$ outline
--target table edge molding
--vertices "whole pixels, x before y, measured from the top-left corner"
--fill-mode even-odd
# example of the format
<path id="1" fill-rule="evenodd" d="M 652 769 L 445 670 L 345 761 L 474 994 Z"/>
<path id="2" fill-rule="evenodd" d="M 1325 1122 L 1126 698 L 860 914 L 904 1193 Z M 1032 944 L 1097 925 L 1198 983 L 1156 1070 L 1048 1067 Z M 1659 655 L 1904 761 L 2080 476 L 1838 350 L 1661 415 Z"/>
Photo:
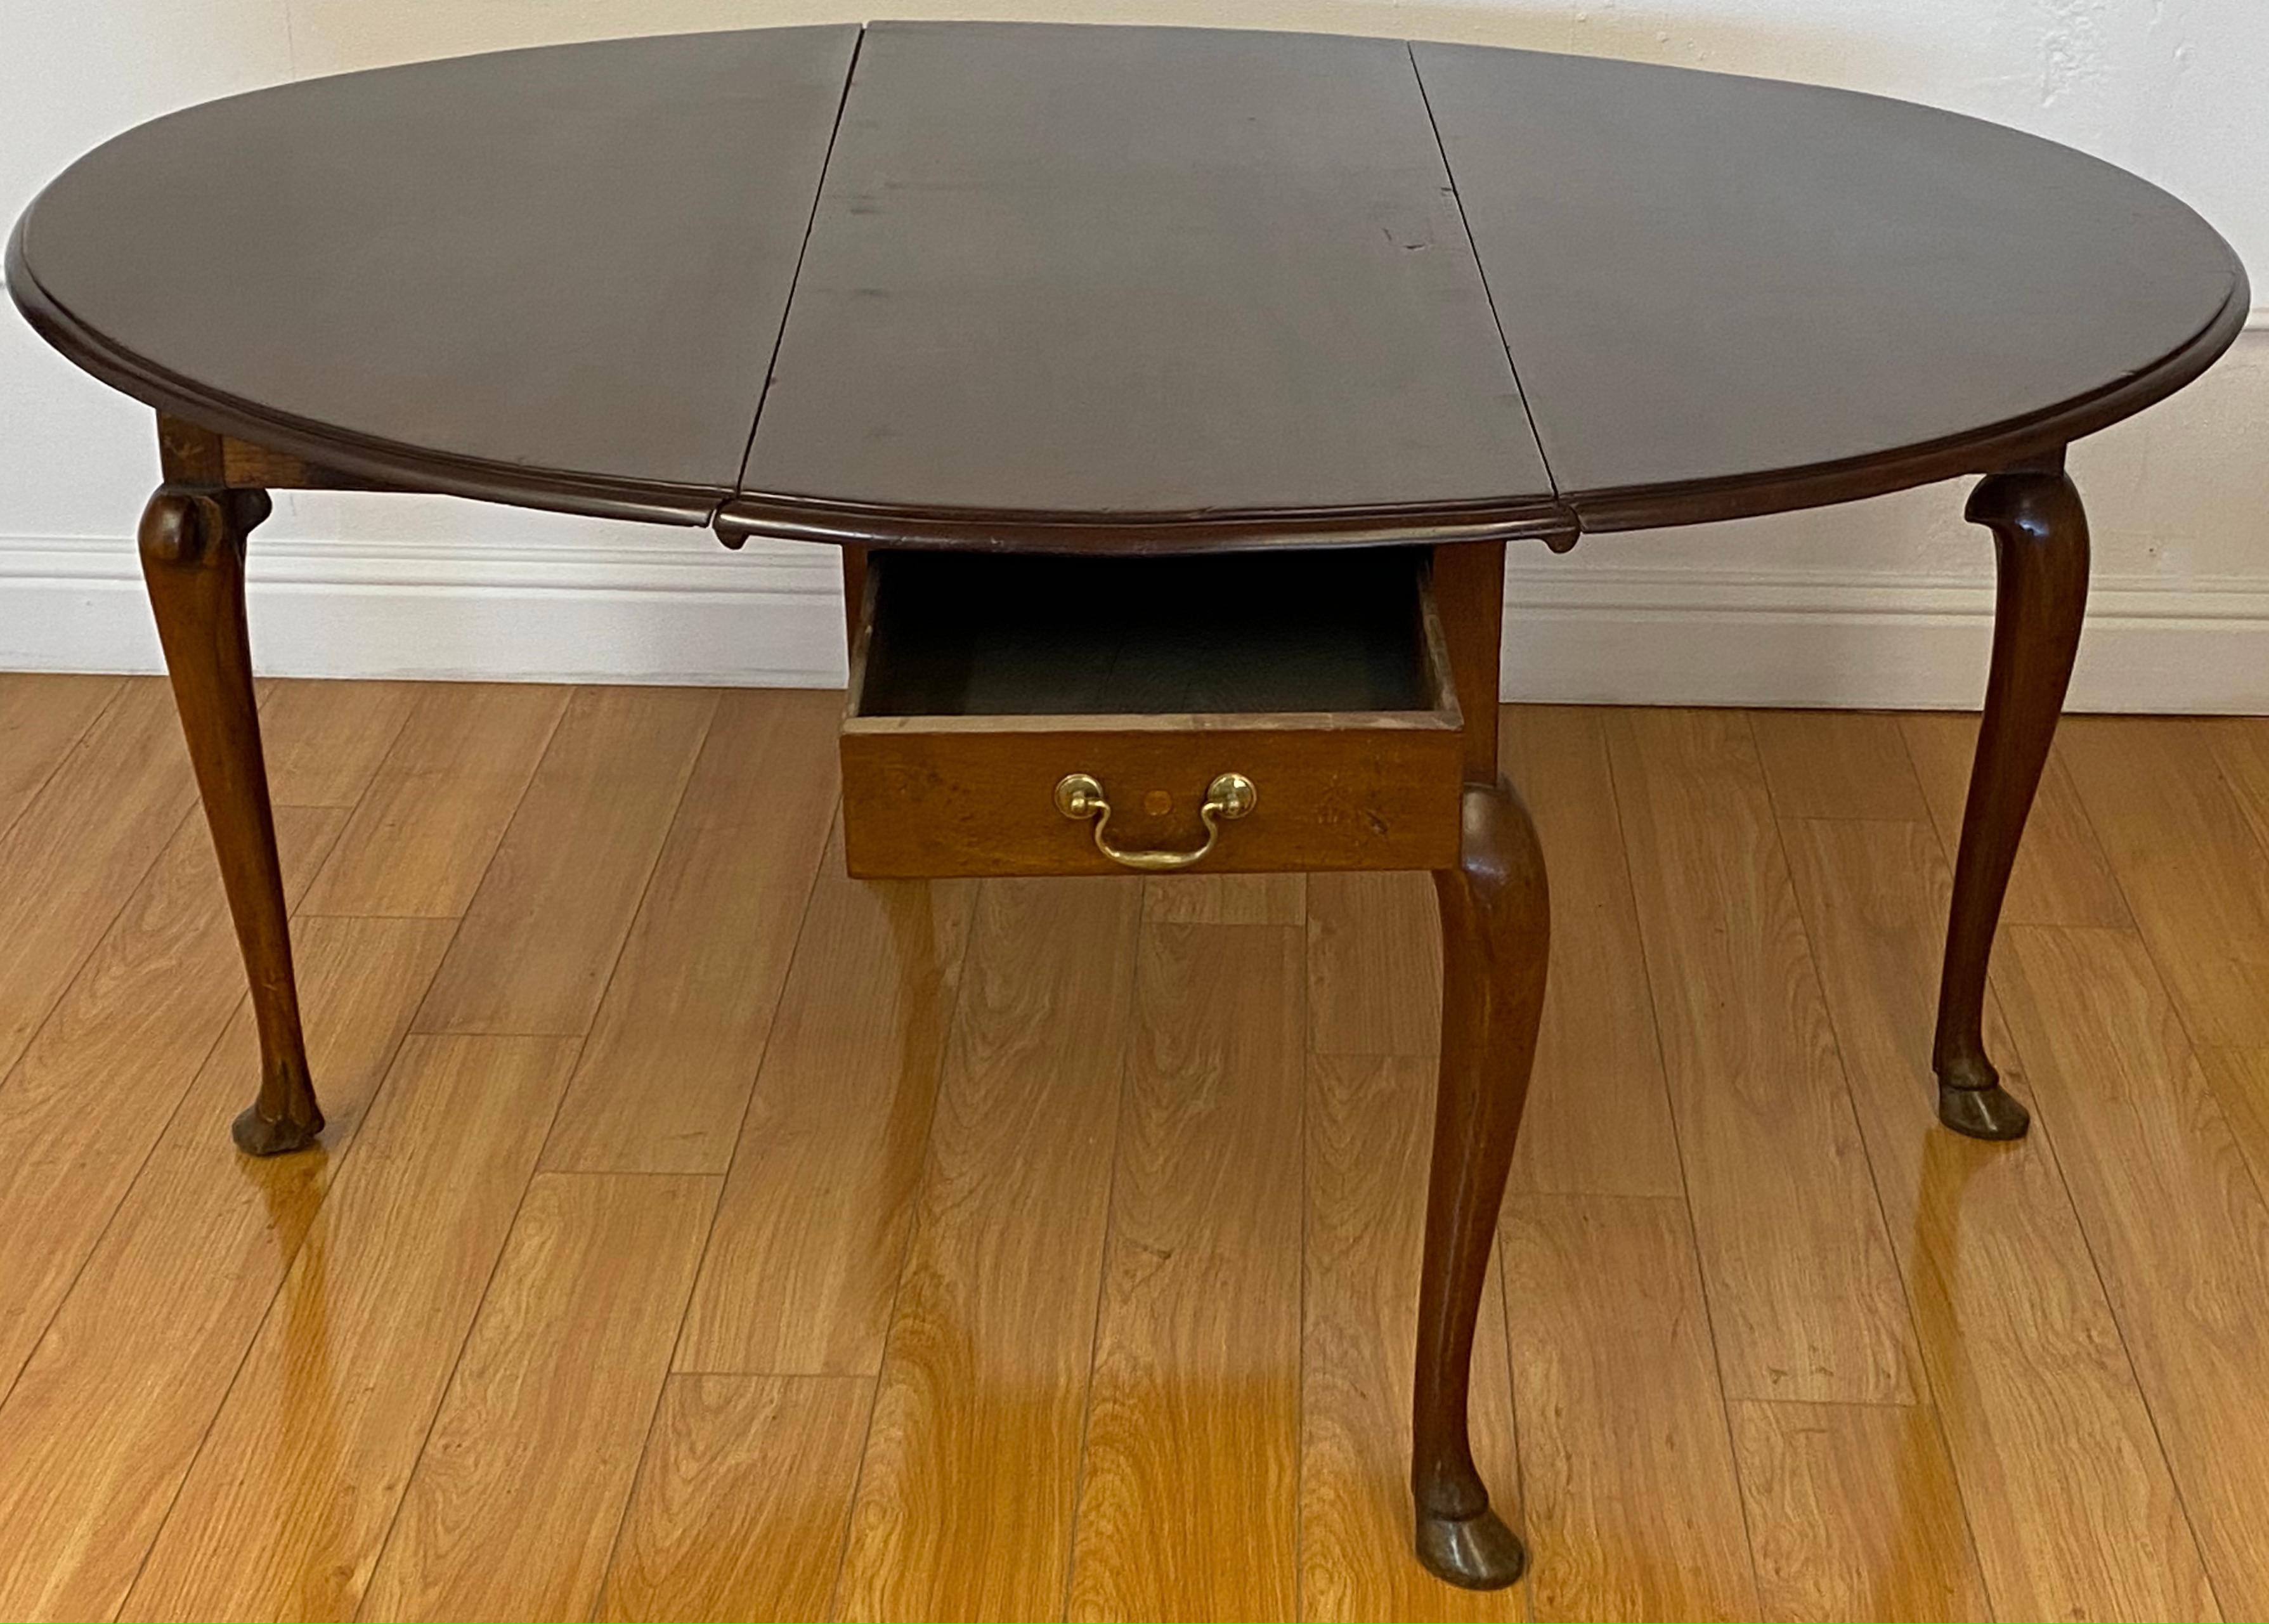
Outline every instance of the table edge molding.
<path id="1" fill-rule="evenodd" d="M 1574 514 L 1547 497 L 1424 506 L 1310 509 L 1104 513 L 899 507 L 764 493 L 743 493 L 722 505 L 712 526 L 724 543 L 736 548 L 751 537 L 829 543 L 842 545 L 1068 552 L 1106 550 L 1122 554 L 1188 552 L 1278 545 L 1353 546 L 1540 539 L 1557 551 L 1573 546 L 1578 531 Z"/>
<path id="2" fill-rule="evenodd" d="M 1390 506 L 1113 513 L 961 509 L 861 502 L 720 485 L 689 485 L 496 461 L 381 439 L 277 410 L 197 383 L 131 351 L 85 323 L 38 282 L 23 246 L 41 200 L 36 196 L 11 231 L 4 259 L 9 293 L 26 321 L 55 349 L 96 379 L 146 404 L 202 427 L 389 489 L 605 518 L 710 528 L 728 548 L 756 536 L 842 545 L 1155 553 L 1284 546 L 1385 545 L 1452 542 L 1543 541 L 1556 552 L 1573 546 L 1578 535 L 1720 521 L 1842 503 L 2021 464 L 2153 406 L 2199 377 L 2245 330 L 2263 326 L 2243 262 L 2227 243 L 2231 282 L 2221 307 L 2186 342 L 2124 378 L 2022 416 L 1927 442 L 1790 469 L 1605 489 Z M 1507 341 L 1507 358 L 1519 384 L 1519 358 Z"/>
<path id="3" fill-rule="evenodd" d="M 2232 252 L 2232 284 L 2223 306 L 2193 336 L 2149 365 L 2101 388 L 2023 416 L 1935 440 L 1834 461 L 1736 476 L 1563 493 L 1563 501 L 1574 512 L 1583 535 L 1683 526 L 1807 509 L 1883 495 L 1962 476 L 1992 473 L 2025 463 L 2130 417 L 2179 391 L 2205 373 L 2249 328 L 2259 325 L 2245 270 Z"/>
<path id="4" fill-rule="evenodd" d="M 447 495 L 543 510 L 654 523 L 706 526 L 731 491 L 725 486 L 683 486 L 493 461 L 389 441 L 297 417 L 199 384 L 122 346 L 84 322 L 41 285 L 22 253 L 25 232 L 38 210 L 37 198 L 18 219 L 6 246 L 5 268 L 9 293 L 26 321 L 56 351 L 99 380 L 159 410 L 206 429 L 399 491 Z"/>

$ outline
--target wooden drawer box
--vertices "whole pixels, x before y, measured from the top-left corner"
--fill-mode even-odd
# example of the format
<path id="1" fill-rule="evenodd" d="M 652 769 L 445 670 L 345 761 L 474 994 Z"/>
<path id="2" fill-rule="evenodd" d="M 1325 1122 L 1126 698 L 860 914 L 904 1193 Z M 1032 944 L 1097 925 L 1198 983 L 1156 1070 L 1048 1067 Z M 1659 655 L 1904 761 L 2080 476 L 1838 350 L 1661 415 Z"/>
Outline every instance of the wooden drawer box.
<path id="1" fill-rule="evenodd" d="M 859 877 L 1124 873 L 1127 867 L 1098 850 L 1095 816 L 1067 815 L 1059 789 L 1068 775 L 1088 774 L 1109 806 L 1105 838 L 1125 853 L 1188 853 L 1208 839 L 1202 805 L 1223 775 L 1241 774 L 1251 788 L 1249 810 L 1231 804 L 1199 873 L 1454 867 L 1459 852 L 1462 727 L 1425 550 L 1403 548 L 1136 559 L 877 551 L 865 571 L 841 743 L 846 855 Z"/>

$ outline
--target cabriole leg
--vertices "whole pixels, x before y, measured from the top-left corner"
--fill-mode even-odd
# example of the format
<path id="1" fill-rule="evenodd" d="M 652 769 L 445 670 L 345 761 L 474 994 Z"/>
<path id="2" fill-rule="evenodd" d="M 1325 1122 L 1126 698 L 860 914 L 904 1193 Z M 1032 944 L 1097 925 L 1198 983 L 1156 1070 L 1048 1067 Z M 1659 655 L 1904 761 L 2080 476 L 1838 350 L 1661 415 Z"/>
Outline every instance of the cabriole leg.
<path id="1" fill-rule="evenodd" d="M 1440 1063 L 1421 1287 L 1415 1391 L 1413 1473 L 1417 1556 L 1438 1576 L 1470 1589 L 1494 1589 L 1514 1582 L 1526 1562 L 1521 1543 L 1494 1511 L 1470 1452 L 1467 1401 L 1474 1328 L 1536 1042 L 1548 956 L 1548 904 L 1543 858 L 1527 810 L 1504 783 L 1464 790 L 1461 865 L 1435 874 L 1445 949 L 1444 1003 Z"/>
<path id="2" fill-rule="evenodd" d="M 262 1053 L 262 1076 L 257 1099 L 233 1124 L 234 1141 L 246 1152 L 262 1156 L 298 1149 L 312 1142 L 323 1126 L 308 1074 L 292 966 L 285 897 L 258 725 L 242 586 L 246 537 L 270 512 L 267 495 L 257 490 L 195 491 L 168 485 L 153 495 L 140 522 L 139 548 L 147 587 L 247 971 Z"/>
<path id="3" fill-rule="evenodd" d="M 1982 1016 L 1989 960 L 2008 879 L 2059 715 L 2074 659 L 2086 601 L 2089 547 L 2084 509 L 2058 457 L 2053 465 L 1991 475 L 1971 492 L 1965 516 L 1994 534 L 1998 569 L 1997 608 L 1990 675 L 1964 816 L 1952 898 L 1933 1060 L 1940 1087 L 1939 1114 L 1944 1125 L 1972 1137 L 1998 1140 L 2021 1137 L 2029 1125 L 2029 1113 L 2005 1089 L 1984 1049 Z"/>

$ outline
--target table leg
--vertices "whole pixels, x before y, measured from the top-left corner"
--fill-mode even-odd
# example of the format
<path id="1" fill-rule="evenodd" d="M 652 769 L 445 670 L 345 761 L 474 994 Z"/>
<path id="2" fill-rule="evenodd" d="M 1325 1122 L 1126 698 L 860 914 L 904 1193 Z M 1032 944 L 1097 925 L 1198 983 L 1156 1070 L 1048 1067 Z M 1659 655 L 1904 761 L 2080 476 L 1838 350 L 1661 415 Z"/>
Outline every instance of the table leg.
<path id="1" fill-rule="evenodd" d="M 294 979 L 285 904 L 256 712 L 243 590 L 246 538 L 270 511 L 268 495 L 258 490 L 195 491 L 167 485 L 153 494 L 140 522 L 139 546 L 145 581 L 246 967 L 262 1052 L 262 1078 L 257 1099 L 232 1125 L 234 1141 L 247 1153 L 263 1155 L 294 1150 L 311 1143 L 324 1125 L 310 1082 Z"/>
<path id="2" fill-rule="evenodd" d="M 1541 1008 L 1548 951 L 1548 902 L 1544 861 L 1528 813 L 1516 794 L 1503 781 L 1464 789 L 1461 863 L 1435 875 L 1445 949 L 1444 1007 L 1439 1073 L 1420 1298 L 1414 1412 L 1413 1486 L 1418 1558 L 1438 1576 L 1467 1588 L 1493 1589 L 1513 1583 L 1526 1564 L 1521 1543 L 1494 1511 L 1472 1458 L 1467 1433 L 1467 1397 L 1474 1329 L 1503 1193 L 1527 1088 Z"/>
<path id="3" fill-rule="evenodd" d="M 1992 530 L 1999 567 L 1996 617 L 1989 680 L 1965 812 L 1952 899 L 1932 1063 L 1940 1084 L 1939 1115 L 1944 1125 L 1971 1137 L 1997 1140 L 2021 1137 L 2029 1124 L 2026 1109 L 2004 1089 L 1983 1045 L 1982 1019 L 1988 963 L 2011 870 L 2062 706 L 2081 632 L 2090 553 L 2082 502 L 2058 458 L 2053 465 L 1991 475 L 1970 493 L 1965 517 Z"/>

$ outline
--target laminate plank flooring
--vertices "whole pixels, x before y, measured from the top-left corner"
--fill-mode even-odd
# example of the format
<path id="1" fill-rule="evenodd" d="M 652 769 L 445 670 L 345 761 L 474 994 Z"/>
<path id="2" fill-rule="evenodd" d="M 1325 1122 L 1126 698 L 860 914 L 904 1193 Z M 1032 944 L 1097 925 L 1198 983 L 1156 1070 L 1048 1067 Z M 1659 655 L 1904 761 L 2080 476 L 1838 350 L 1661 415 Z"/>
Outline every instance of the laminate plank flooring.
<path id="1" fill-rule="evenodd" d="M 1989 1608 L 1936 1415 L 1929 1406 L 1740 1401 L 1732 1406 L 1735 1447 L 1744 1488 L 1763 1615 L 1785 1620 L 1969 1620 L 1984 1616 Z"/>
<path id="2" fill-rule="evenodd" d="M 878 1391 L 837 1598 L 846 1617 L 1017 1618 L 1058 1614 L 1068 1583 L 1132 1008 L 1141 882 L 1107 878 L 982 882 Z"/>
<path id="3" fill-rule="evenodd" d="M 761 1065 L 674 1363 L 678 1372 L 873 1375 L 880 1369 L 906 1249 L 906 1229 L 924 1171 L 929 1128 L 977 894 L 974 882 L 854 882 L 842 873 L 839 848 L 822 862 L 802 922 L 793 971 Z"/>
<path id="4" fill-rule="evenodd" d="M 264 757 L 273 801 L 279 805 L 354 808 L 358 808 L 413 711 L 424 685 L 410 682 L 358 681 L 336 683 L 307 679 L 263 679 L 258 685 Z"/>
<path id="5" fill-rule="evenodd" d="M 2214 724 L 2191 719 L 2087 717 L 2075 719 L 2065 739 L 2065 759 L 2169 996 L 2194 1042 L 2209 1045 L 2269 1046 L 2269 868 L 2262 863 L 2262 838 L 2244 799 L 2222 771 Z"/>
<path id="6" fill-rule="evenodd" d="M 462 917 L 566 707 L 568 690 L 536 685 L 424 684 L 307 900 L 307 912 L 366 916 Z"/>
<path id="7" fill-rule="evenodd" d="M 2254 1399 L 2269 1386 L 2269 1211 L 2150 955 L 2136 934 L 2027 926 L 2012 931 L 2002 991 L 2037 1096 L 2049 1102 L 2057 1149 L 2221 1605 L 2231 1617 L 2269 1616 L 2269 1546 L 2261 1540 L 2261 1509 L 2269 1503 L 2269 1410 Z"/>
<path id="8" fill-rule="evenodd" d="M 538 1175 L 530 1184 L 441 1407 L 427 1436 L 362 1607 L 363 1618 L 407 1620 L 587 1617 L 597 1600 L 716 1196 L 717 1179 L 684 1175 Z"/>
<path id="9" fill-rule="evenodd" d="M 1555 963 L 1537 1079 L 1477 1345 L 1474 1439 L 1497 1504 L 1535 1552 L 1526 1580 L 1494 1595 L 1451 1591 L 1408 1558 L 1407 1408 L 1440 976 L 1430 888 L 1414 875 L 861 883 L 841 874 L 829 695 L 271 682 L 262 685 L 314 1068 L 331 1125 L 319 1152 L 252 1163 L 225 1137 L 256 1073 L 250 1020 L 167 691 L 152 679 L 0 676 L 0 1616 L 1521 1617 L 2216 1617 L 2269 1610 L 2269 720 L 2077 719 L 2059 741 L 2014 884 L 1987 1037 L 2039 1130 L 2014 1147 L 1957 1140 L 1933 1126 L 1926 1060 L 1940 939 L 1974 721 L 1965 717 L 1507 709 L 1504 758 L 1541 829 L 1556 885 Z"/>
<path id="10" fill-rule="evenodd" d="M 422 1032 L 577 1036 L 588 1032 L 698 757 L 720 696 L 690 690 L 586 688 L 573 697 L 469 905 L 458 935 L 415 1024 Z"/>
<path id="11" fill-rule="evenodd" d="M 749 1057 L 763 1053 L 837 799 L 833 766 L 839 708 L 828 695 L 743 690 L 722 699 L 604 998 L 544 1156 L 547 1170 L 722 1173 L 728 1164 L 756 1074 Z"/>
<path id="12" fill-rule="evenodd" d="M 1307 875 L 1306 912 L 1310 1045 L 1314 1052 L 1331 1054 L 1432 1054 L 1438 1049 L 1441 957 L 1435 897 L 1429 879 L 1417 874 L 1355 872 Z"/>
<path id="13" fill-rule="evenodd" d="M 1436 1071 L 1430 1058 L 1312 1057 L 1305 1118 L 1307 1198 L 1301 1409 L 1301 1613 L 1317 1620 L 1439 1619 L 1484 1622 L 1525 1616 L 1525 1586 L 1480 1593 L 1438 1581 L 1410 1559 L 1408 1466 L 1417 1303 L 1412 1264 L 1421 1250 Z M 1519 1527 L 1521 1478 L 1515 1438 L 1499 1271 L 1492 1268 L 1477 1326 L 1469 1421 L 1474 1453 L 1500 1516 Z"/>
<path id="14" fill-rule="evenodd" d="M 696 1375 L 669 1378 L 643 1458 L 639 1483 L 620 1533 L 599 1616 L 608 1620 L 797 1620 L 824 1617 L 828 1610 L 872 1403 L 874 1381 L 868 1377 L 762 1377 Z"/>
<path id="15" fill-rule="evenodd" d="M 1903 741 L 1899 718 L 1886 713 L 1808 711 L 1757 711 L 1749 720 L 1778 816 L 1853 820 L 1922 821 L 1926 816 L 1923 790 Z"/>
<path id="16" fill-rule="evenodd" d="M 0 1250 L 0 1380 L 13 1376 L 235 1007 L 245 1001 L 233 934 L 202 818 L 188 816 L 14 1067 L 0 1081 L 0 1164 L 12 1170 L 0 1188 L 0 1235 L 39 1235 L 42 1244 Z M 285 807 L 275 814 L 287 894 L 295 896 L 339 823 L 337 809 Z M 87 1110 L 89 1098 L 100 1098 L 103 1110 Z"/>
<path id="17" fill-rule="evenodd" d="M 243 1361 L 122 1609 L 122 1617 L 181 1619 L 351 1616 L 358 1607 L 520 1203 L 576 1045 L 572 1038 L 427 1037 L 404 1043 L 378 1110 L 321 1208 Z"/>
<path id="18" fill-rule="evenodd" d="M 1501 734 L 1501 759 L 1530 808 L 1546 857 L 1551 896 L 1551 966 L 1533 1076 L 1512 1172 L 1513 1187 L 1569 1193 L 1685 1196 L 1685 1187 L 1640 936 L 1601 711 L 1568 707 L 1509 708 Z"/>
<path id="19" fill-rule="evenodd" d="M 23 805 L 0 842 L 0 1068 L 13 1066 L 77 972 L 171 839 L 196 797 L 190 765 L 167 687 L 161 678 L 128 679 Z"/>
<path id="20" fill-rule="evenodd" d="M 2199 1051 L 2199 1060 L 2230 1128 L 2243 1148 L 2258 1187 L 2269 1193 L 2269 1050 L 2203 1048 Z"/>
<path id="21" fill-rule="evenodd" d="M 1507 1201 L 1499 1238 L 1527 1530 L 1534 1553 L 1529 1587 L 1533 1614 L 1539 1619 L 1736 1619 L 1757 1616 L 1753 1571 L 1712 1336 L 1687 1207 L 1673 1199 L 1514 1194 Z"/>
<path id="22" fill-rule="evenodd" d="M 2004 901 L 2003 924 L 2051 924 L 2125 928 L 2133 924 L 2128 906 L 2065 763 L 2066 742 L 2053 744 Z M 1978 719 L 1973 713 L 1913 713 L 1901 718 L 1902 731 L 1942 845 L 1949 855 L 1956 851 L 1973 764 Z"/>
<path id="23" fill-rule="evenodd" d="M 1085 1435 L 1069 1610 L 1079 1618 L 1264 1619 L 1297 1610 L 1296 1524 L 1300 1428 L 1303 1028 L 1301 933 L 1293 926 L 1151 924 L 1143 927 Z"/>
<path id="24" fill-rule="evenodd" d="M 1306 878 L 1300 874 L 1203 875 L 1154 875 L 1146 880 L 1143 918 L 1151 921 L 1187 923 L 1304 925 L 1306 917 Z"/>
<path id="25" fill-rule="evenodd" d="M 0 673 L 0 833 L 4 833 L 115 697 L 123 682 L 120 678 L 55 674 Z"/>
<path id="26" fill-rule="evenodd" d="M 1729 1397 L 1847 1402 L 1909 1402 L 1916 1397 L 1913 1335 L 1762 766 L 1748 717 L 1737 712 L 1631 712 L 1615 717 L 1608 732 L 1645 956 L 1681 1143 L 1699 1256 Z"/>
<path id="27" fill-rule="evenodd" d="M 322 1155 L 238 1163 L 217 1155 L 258 1060 L 248 1005 L 205 1060 L 0 1410 L 0 1615 L 27 1619 L 107 1618 L 123 1598 L 391 1061 L 395 1046 L 448 941 L 447 921 L 329 919 L 303 922 L 295 935 L 313 1068 L 325 1082 L 326 1148 Z"/>
<path id="28" fill-rule="evenodd" d="M 1971 1504 L 2001 1509 L 1975 1521 L 1976 1547 L 1989 1591 L 2010 1617 L 2189 1617 L 2214 1610 L 2202 1565 L 2087 1238 L 2066 1189 L 2048 1127 L 2014 1146 L 1991 1146 L 1934 1130 L 1934 1089 L 1927 1059 L 1951 870 L 1933 828 L 1911 823 L 1794 821 L 1786 828 L 1792 862 L 1911 1308 L 1955 1473 Z M 2017 1093 L 2031 1094 L 1996 1004 L 1988 1003 L 1988 1040 Z"/>

